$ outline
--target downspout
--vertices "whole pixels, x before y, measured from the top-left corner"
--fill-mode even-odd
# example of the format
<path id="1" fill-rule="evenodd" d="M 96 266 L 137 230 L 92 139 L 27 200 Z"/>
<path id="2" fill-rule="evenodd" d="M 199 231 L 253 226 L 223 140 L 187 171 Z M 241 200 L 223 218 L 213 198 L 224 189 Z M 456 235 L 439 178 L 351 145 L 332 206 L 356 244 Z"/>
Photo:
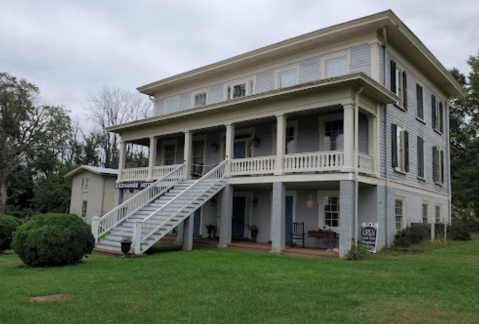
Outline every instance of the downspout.
<path id="1" fill-rule="evenodd" d="M 385 130 L 384 131 L 385 136 L 384 140 L 385 146 L 385 173 L 386 177 L 385 200 L 385 207 L 386 211 L 385 215 L 386 215 L 385 223 L 386 231 L 385 235 L 386 239 L 386 247 L 390 246 L 389 245 L 389 204 L 389 163 L 388 144 L 387 146 L 389 135 L 388 137 L 388 132 L 389 126 L 388 128 L 387 109 L 387 105 L 384 105 L 384 117 L 385 121 L 384 126 Z M 386 80 L 387 58 L 387 28 L 385 25 L 383 28 L 383 40 L 384 44 L 383 48 L 384 48 L 383 62 L 384 66 L 383 73 L 383 79 L 385 89 L 386 87 Z"/>
<path id="2" fill-rule="evenodd" d="M 355 124 L 354 129 L 355 129 L 354 150 L 354 159 L 355 181 L 355 210 L 354 214 L 355 220 L 354 222 L 355 226 L 354 239 L 355 237 L 355 243 L 358 244 L 358 214 L 358 186 L 358 157 L 359 149 L 358 145 L 359 127 L 359 94 L 364 90 L 362 86 L 355 95 L 355 121 L 354 119 Z"/>
<path id="3" fill-rule="evenodd" d="M 101 209 L 101 214 L 99 215 L 103 216 L 104 214 L 104 202 L 105 192 L 106 180 L 106 176 L 103 176 L 103 185 L 102 192 Z"/>
<path id="4" fill-rule="evenodd" d="M 151 100 L 153 104 L 153 108 L 152 115 L 153 117 L 156 116 L 156 102 L 154 96 L 148 95 L 150 96 L 148 96 L 150 100 Z"/>
<path id="5" fill-rule="evenodd" d="M 450 146 L 450 134 L 449 113 L 449 102 L 456 98 L 453 96 L 448 99 L 448 104 L 447 102 L 446 105 L 447 133 L 447 146 L 446 144 L 447 157 L 448 169 L 447 167 L 448 187 L 448 197 L 449 195 L 448 204 L 448 222 L 451 223 L 452 221 L 452 196 L 451 179 Z M 445 226 L 445 230 L 444 237 L 447 238 L 447 226 Z"/>

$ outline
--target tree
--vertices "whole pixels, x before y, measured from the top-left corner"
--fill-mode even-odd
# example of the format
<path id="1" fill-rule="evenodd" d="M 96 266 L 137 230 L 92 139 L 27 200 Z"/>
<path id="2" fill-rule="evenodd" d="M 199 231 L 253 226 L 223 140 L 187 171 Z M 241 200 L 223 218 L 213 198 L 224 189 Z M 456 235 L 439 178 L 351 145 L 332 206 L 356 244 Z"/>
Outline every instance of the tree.
<path id="1" fill-rule="evenodd" d="M 89 95 L 86 108 L 89 112 L 89 117 L 96 126 L 94 133 L 97 139 L 100 140 L 101 146 L 103 152 L 102 163 L 106 168 L 117 168 L 119 159 L 119 135 L 115 133 L 110 133 L 105 128 L 140 119 L 148 118 L 151 108 L 151 103 L 146 96 L 129 92 L 117 87 L 108 86 L 104 86 L 98 93 Z"/>
<path id="2" fill-rule="evenodd" d="M 38 104 L 39 88 L 23 79 L 18 79 L 6 73 L 0 73 L 0 214 L 5 212 L 9 182 L 13 174 L 17 172 L 25 172 L 33 170 L 38 170 L 46 175 L 54 171 L 54 160 L 65 151 L 65 147 L 71 130 L 71 122 L 65 110 L 61 107 Z"/>

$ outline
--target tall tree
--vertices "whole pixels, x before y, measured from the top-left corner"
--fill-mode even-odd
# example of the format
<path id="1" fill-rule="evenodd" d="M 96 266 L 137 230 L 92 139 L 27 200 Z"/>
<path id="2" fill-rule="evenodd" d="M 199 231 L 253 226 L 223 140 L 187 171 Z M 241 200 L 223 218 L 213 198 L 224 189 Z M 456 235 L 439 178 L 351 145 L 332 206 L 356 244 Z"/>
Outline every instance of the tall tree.
<path id="1" fill-rule="evenodd" d="M 119 159 L 119 134 L 107 132 L 106 128 L 112 126 L 148 117 L 151 110 L 151 103 L 146 96 L 123 90 L 119 87 L 105 86 L 97 93 L 89 95 L 86 107 L 89 113 L 89 117 L 96 127 L 96 131 L 100 136 L 103 153 L 102 160 L 104 166 L 110 168 L 117 168 Z"/>
<path id="2" fill-rule="evenodd" d="M 50 161 L 64 152 L 71 126 L 70 119 L 62 107 L 42 105 L 38 104 L 39 88 L 23 79 L 18 79 L 6 73 L 0 73 L 0 214 L 5 212 L 8 188 L 10 179 L 15 172 L 23 172 L 37 169 L 47 175 L 54 169 Z"/>

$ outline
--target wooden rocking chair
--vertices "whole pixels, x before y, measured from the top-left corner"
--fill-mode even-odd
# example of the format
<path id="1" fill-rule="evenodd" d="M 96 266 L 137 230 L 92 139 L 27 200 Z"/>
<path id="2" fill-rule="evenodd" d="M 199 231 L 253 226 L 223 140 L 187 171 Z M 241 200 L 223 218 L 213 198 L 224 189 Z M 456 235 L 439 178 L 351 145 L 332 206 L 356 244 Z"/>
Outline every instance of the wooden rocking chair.
<path id="1" fill-rule="evenodd" d="M 290 246 L 292 247 L 296 246 L 296 243 L 293 241 L 296 240 L 296 241 L 301 240 L 302 242 L 302 246 L 304 249 L 304 240 L 305 236 L 304 227 L 304 222 L 300 222 L 302 223 L 293 223 L 292 230 L 293 230 L 290 234 Z"/>

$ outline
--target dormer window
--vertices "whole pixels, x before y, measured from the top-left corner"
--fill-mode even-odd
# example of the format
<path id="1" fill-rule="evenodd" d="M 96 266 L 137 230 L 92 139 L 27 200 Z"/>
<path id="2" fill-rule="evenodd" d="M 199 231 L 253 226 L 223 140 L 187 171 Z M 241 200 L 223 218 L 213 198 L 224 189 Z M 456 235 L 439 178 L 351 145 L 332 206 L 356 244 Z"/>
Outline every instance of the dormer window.
<path id="1" fill-rule="evenodd" d="M 238 81 L 229 83 L 225 85 L 225 94 L 226 100 L 228 100 L 242 97 L 253 94 L 254 92 L 254 79 L 245 79 Z"/>
<path id="2" fill-rule="evenodd" d="M 348 51 L 344 51 L 337 53 L 321 57 L 321 66 L 323 78 L 328 78 L 340 76 L 348 74 L 350 69 L 351 59 L 351 53 L 348 49 Z"/>
<path id="3" fill-rule="evenodd" d="M 166 113 L 172 113 L 178 111 L 179 107 L 179 97 L 174 97 L 176 98 L 173 98 L 166 100 L 165 105 L 166 109 Z"/>
<path id="4" fill-rule="evenodd" d="M 194 107 L 198 107 L 206 105 L 206 93 L 202 93 L 200 94 L 196 94 L 195 97 Z"/>

